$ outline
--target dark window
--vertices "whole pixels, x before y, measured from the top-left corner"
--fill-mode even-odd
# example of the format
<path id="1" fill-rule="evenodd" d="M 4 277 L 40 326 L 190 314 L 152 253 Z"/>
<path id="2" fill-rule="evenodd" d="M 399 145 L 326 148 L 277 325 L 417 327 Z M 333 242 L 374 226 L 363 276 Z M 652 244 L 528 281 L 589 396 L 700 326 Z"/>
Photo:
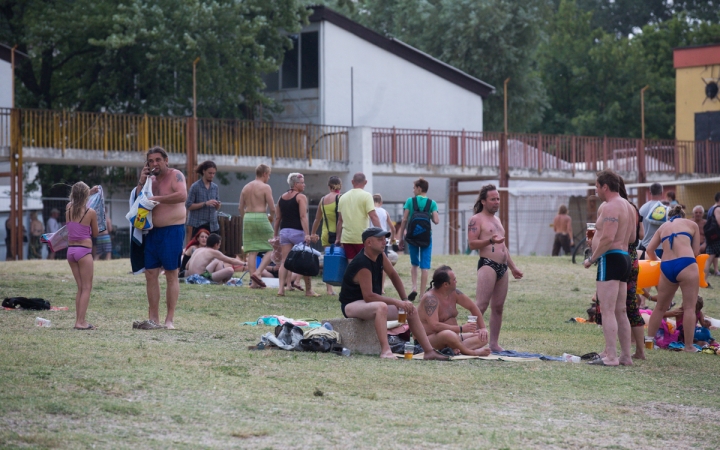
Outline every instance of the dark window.
<path id="1" fill-rule="evenodd" d="M 298 88 L 299 86 L 298 80 L 299 56 L 299 39 L 298 35 L 293 35 L 289 36 L 292 42 L 292 48 L 287 50 L 284 57 L 281 74 L 282 74 L 282 80 L 281 89 L 287 89 Z"/>
<path id="2" fill-rule="evenodd" d="M 319 43 L 318 32 L 310 32 L 301 34 L 301 81 L 302 89 L 316 88 L 319 87 Z"/>
<path id="3" fill-rule="evenodd" d="M 279 90 L 279 72 L 275 72 L 268 74 L 264 74 L 262 78 L 266 85 L 266 91 L 275 91 Z"/>

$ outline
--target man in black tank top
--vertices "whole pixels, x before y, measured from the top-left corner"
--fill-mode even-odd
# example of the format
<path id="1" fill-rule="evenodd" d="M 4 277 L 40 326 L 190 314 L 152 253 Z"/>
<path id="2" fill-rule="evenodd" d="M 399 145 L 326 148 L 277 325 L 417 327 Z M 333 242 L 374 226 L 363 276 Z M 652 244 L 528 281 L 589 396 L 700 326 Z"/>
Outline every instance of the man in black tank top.
<path id="1" fill-rule="evenodd" d="M 433 349 L 412 303 L 408 301 L 401 279 L 384 253 L 386 240 L 391 234 L 378 227 L 369 227 L 362 233 L 363 249 L 349 264 L 344 275 L 339 299 L 343 315 L 348 318 L 355 318 L 374 321 L 376 330 L 381 347 L 381 358 L 395 359 L 388 342 L 387 333 L 387 319 L 396 320 L 398 316 L 398 308 L 403 308 L 407 314 L 407 320 L 411 331 L 424 350 L 424 359 L 429 360 L 434 359 L 443 360 L 447 358 Z M 382 296 L 382 275 L 384 270 L 403 300 Z"/>

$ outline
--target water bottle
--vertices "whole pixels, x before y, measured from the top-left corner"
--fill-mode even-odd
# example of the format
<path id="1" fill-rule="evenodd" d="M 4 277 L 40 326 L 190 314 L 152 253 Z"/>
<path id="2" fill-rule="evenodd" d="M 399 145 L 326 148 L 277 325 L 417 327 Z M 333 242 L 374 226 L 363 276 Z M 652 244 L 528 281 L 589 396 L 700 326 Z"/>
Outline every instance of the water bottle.
<path id="1" fill-rule="evenodd" d="M 349 349 L 345 348 L 343 348 L 340 355 L 348 357 L 351 356 L 351 351 Z"/>

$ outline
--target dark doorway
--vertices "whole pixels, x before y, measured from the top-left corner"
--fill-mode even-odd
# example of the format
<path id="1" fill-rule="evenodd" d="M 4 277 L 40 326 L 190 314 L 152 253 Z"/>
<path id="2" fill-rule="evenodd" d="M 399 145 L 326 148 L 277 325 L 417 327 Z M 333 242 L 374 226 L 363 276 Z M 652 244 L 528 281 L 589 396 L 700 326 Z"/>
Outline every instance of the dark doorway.
<path id="1" fill-rule="evenodd" d="M 696 165 L 695 171 L 699 173 L 718 173 L 720 170 L 720 111 L 714 112 L 695 113 Z"/>

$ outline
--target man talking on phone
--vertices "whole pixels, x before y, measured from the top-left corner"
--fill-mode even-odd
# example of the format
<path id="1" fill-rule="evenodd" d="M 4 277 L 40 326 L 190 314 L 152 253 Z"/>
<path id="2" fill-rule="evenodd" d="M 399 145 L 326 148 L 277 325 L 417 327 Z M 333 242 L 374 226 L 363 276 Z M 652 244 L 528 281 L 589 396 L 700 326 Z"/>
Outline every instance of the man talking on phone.
<path id="1" fill-rule="evenodd" d="M 145 249 L 144 253 L 145 263 L 146 289 L 149 306 L 149 320 L 134 324 L 134 328 L 145 329 L 174 329 L 174 314 L 179 294 L 179 286 L 178 271 L 185 233 L 186 209 L 184 204 L 187 198 L 187 189 L 184 175 L 178 170 L 168 167 L 168 155 L 162 147 L 157 146 L 149 149 L 146 155 L 146 164 L 141 173 L 136 190 L 139 193 L 149 176 L 152 181 L 152 190 L 153 196 L 148 199 L 158 202 L 152 212 L 153 227 L 145 237 Z M 161 269 L 165 271 L 167 286 L 166 293 L 167 313 L 164 325 L 160 325 L 159 311 L 160 293 L 159 277 Z"/>

